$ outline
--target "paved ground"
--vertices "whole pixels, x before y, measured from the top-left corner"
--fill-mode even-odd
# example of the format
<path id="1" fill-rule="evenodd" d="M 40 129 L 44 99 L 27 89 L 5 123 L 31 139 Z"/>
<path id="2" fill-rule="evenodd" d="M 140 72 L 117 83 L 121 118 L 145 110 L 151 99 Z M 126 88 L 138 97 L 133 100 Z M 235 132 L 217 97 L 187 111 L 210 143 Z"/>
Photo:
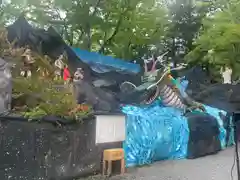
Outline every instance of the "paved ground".
<path id="1" fill-rule="evenodd" d="M 228 149 L 217 154 L 204 157 L 193 160 L 168 161 L 156 163 L 152 165 L 140 168 L 128 170 L 128 173 L 124 176 L 116 176 L 109 178 L 99 176 L 88 178 L 83 179 L 96 180 L 103 180 L 107 179 L 112 180 L 231 180 L 231 169 L 233 165 L 234 151 L 233 147 Z M 236 175 L 236 164 L 233 170 L 233 176 L 234 180 L 237 180 Z"/>

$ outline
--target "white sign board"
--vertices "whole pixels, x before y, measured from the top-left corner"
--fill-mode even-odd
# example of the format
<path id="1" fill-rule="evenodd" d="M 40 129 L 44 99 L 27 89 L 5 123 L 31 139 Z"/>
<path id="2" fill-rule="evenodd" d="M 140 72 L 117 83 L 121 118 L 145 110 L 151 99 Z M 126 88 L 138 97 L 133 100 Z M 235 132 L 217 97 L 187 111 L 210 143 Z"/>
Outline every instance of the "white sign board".
<path id="1" fill-rule="evenodd" d="M 103 143 L 107 143 L 124 141 L 125 139 L 125 116 L 123 115 L 97 115 L 96 118 L 96 135 L 95 140 L 96 138 L 96 144 Z"/>

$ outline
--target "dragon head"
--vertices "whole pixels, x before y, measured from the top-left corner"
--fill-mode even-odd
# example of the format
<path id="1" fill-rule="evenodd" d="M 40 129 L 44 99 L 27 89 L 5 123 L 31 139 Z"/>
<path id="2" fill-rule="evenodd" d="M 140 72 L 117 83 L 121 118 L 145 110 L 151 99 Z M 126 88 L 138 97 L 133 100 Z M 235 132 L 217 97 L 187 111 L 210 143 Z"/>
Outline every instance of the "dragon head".
<path id="1" fill-rule="evenodd" d="M 172 80 L 173 78 L 169 72 L 169 71 L 164 70 L 166 71 L 158 71 L 156 75 L 156 73 L 150 75 L 144 78 L 145 82 L 143 80 L 143 84 L 137 87 L 133 84 L 129 82 L 125 82 L 120 88 L 122 93 L 123 94 L 119 96 L 120 101 L 124 104 L 137 105 L 148 105 L 153 103 L 156 99 L 160 98 L 160 92 L 162 88 L 162 86 L 167 84 L 172 85 L 173 85 L 173 81 Z"/>
<path id="2" fill-rule="evenodd" d="M 126 93 L 121 93 L 123 94 L 119 96 L 119 99 L 121 103 L 131 105 L 138 105 L 136 106 L 143 105 L 148 105 L 152 103 L 158 98 L 160 90 L 158 86 L 155 86 L 149 89 L 148 90 L 146 85 L 145 88 L 140 89 L 136 89 L 130 92 Z M 147 84 L 144 84 L 140 86 L 143 86 Z"/>

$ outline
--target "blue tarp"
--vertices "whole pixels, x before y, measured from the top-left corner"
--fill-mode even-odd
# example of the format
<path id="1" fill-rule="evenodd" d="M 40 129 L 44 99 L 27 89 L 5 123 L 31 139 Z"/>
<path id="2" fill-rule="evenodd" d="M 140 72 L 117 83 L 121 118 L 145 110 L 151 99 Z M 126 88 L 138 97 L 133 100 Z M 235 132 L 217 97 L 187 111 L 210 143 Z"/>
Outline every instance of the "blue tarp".
<path id="1" fill-rule="evenodd" d="M 139 64 L 130 63 L 126 61 L 120 59 L 114 58 L 110 56 L 105 56 L 95 52 L 91 52 L 77 48 L 72 48 L 76 55 L 84 62 L 90 65 L 92 69 L 98 72 L 106 72 L 114 69 L 115 71 L 118 70 L 126 71 L 134 73 L 136 73 L 140 72 L 141 68 Z"/>
<path id="2" fill-rule="evenodd" d="M 123 112 L 126 113 L 127 118 L 126 127 L 126 139 L 123 146 L 126 153 L 126 163 L 127 167 L 139 165 L 149 164 L 155 161 L 166 159 L 176 159 L 185 158 L 187 154 L 187 147 L 189 135 L 187 120 L 183 115 L 182 117 L 182 112 L 174 108 L 167 107 L 163 107 L 158 101 L 149 107 L 141 108 L 140 107 L 126 106 L 123 108 Z"/>
<path id="3" fill-rule="evenodd" d="M 226 129 L 225 129 L 223 124 L 223 120 L 220 118 L 219 113 L 220 112 L 224 115 L 228 114 L 227 113 L 226 111 L 221 110 L 217 108 L 215 108 L 208 106 L 205 105 L 205 107 L 208 113 L 215 117 L 217 119 L 219 126 L 219 128 L 220 132 L 219 137 L 221 144 L 222 149 L 226 148 L 228 146 L 233 144 L 234 142 L 234 132 L 232 127 L 230 133 L 230 138 L 228 144 L 226 144 Z M 232 126 L 232 122 L 230 122 L 231 128 Z"/>
<path id="4" fill-rule="evenodd" d="M 186 118 L 181 111 L 170 107 L 166 107 L 162 106 L 161 102 L 158 101 L 147 107 L 126 106 L 121 109 L 126 115 L 126 139 L 123 145 L 124 149 L 126 153 L 126 163 L 127 167 L 135 166 L 140 165 L 149 164 L 155 161 L 166 159 L 179 159 L 187 157 L 187 151 L 189 135 L 188 123 Z M 220 110 L 225 116 L 226 112 L 216 108 L 205 106 L 207 112 L 216 118 L 218 122 L 220 129 L 219 139 L 223 150 L 226 146 L 226 131 L 223 126 L 223 122 L 219 115 Z M 233 142 L 233 128 L 230 135 L 230 144 L 234 143 Z M 184 85 L 183 89 L 185 89 L 187 85 L 187 81 L 184 81 Z"/>

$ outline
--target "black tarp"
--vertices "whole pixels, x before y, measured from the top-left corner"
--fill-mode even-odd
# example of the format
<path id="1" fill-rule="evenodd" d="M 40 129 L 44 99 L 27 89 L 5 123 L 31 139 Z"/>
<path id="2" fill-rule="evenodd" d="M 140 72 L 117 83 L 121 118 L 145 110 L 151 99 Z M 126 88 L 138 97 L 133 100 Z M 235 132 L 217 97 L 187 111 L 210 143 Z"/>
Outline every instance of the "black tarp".
<path id="1" fill-rule="evenodd" d="M 189 131 L 188 151 L 187 158 L 192 159 L 196 158 L 210 154 L 213 154 L 218 152 L 221 150 L 221 146 L 219 138 L 219 133 L 220 133 L 218 124 L 217 119 L 212 116 L 208 114 L 199 114 L 191 113 L 187 115 Z"/>
<path id="2" fill-rule="evenodd" d="M 83 124 L 69 124 L 61 126 L 47 122 L 41 121 L 41 123 L 33 122 L 28 122 L 26 119 L 20 118 L 0 117 L 0 124 L 1 141 L 0 146 L 0 176 L 1 180 L 38 180 L 42 179 L 47 180 L 57 180 L 68 179 L 70 180 L 87 175 L 97 173 L 100 171 L 102 155 L 103 149 L 114 148 L 121 148 L 123 142 L 118 142 L 114 143 L 97 145 L 95 143 L 95 132 L 96 128 L 94 119 L 86 119 Z"/>
<path id="3" fill-rule="evenodd" d="M 185 76 L 186 78 L 189 82 L 188 86 L 186 90 L 189 96 L 195 100 L 204 104 L 220 109 L 224 110 L 228 112 L 238 111 L 240 108 L 240 97 L 239 93 L 240 91 L 240 84 L 234 85 L 228 84 L 214 83 L 214 82 L 207 72 L 202 69 L 202 68 L 198 66 L 177 74 L 180 76 Z"/>
<path id="4" fill-rule="evenodd" d="M 200 67 L 195 67 L 182 73 L 181 76 L 186 76 L 186 78 L 189 82 L 187 89 L 188 94 L 195 100 L 209 106 L 223 110 L 227 112 L 227 117 L 223 117 L 224 128 L 225 128 L 227 133 L 226 136 L 226 143 L 229 139 L 229 132 L 232 127 L 229 127 L 229 114 L 233 114 L 231 113 L 240 110 L 240 94 L 239 96 L 240 88 L 240 84 L 235 85 L 227 84 L 215 83 L 205 70 Z M 209 139 L 208 142 L 203 140 L 198 143 L 193 143 L 197 140 L 191 139 L 195 136 L 201 138 L 201 133 L 197 133 L 198 131 L 195 132 L 190 130 L 196 134 L 194 135 L 190 133 L 190 139 L 189 144 L 192 140 L 192 145 L 189 145 L 189 152 L 192 152 L 192 155 L 188 155 L 194 157 L 201 156 L 200 150 L 203 146 L 208 147 L 211 141 L 213 145 L 215 144 L 215 150 L 218 151 L 218 140 L 216 136 L 212 135 L 207 132 L 209 127 L 214 127 L 211 124 L 205 125 L 204 121 L 199 120 L 199 123 L 198 120 L 199 118 L 195 116 L 190 118 L 189 125 L 190 129 L 195 126 L 202 126 L 205 130 L 206 136 L 213 137 L 213 140 Z M 207 148 L 202 148 L 202 149 L 208 153 L 212 150 L 211 149 Z M 215 131 L 210 128 L 208 131 L 213 133 Z M 214 147 L 214 145 L 210 147 L 214 149 Z M 239 135 L 240 134 L 240 130 L 238 130 Z"/>
<path id="5" fill-rule="evenodd" d="M 218 108 L 229 112 L 238 111 L 240 108 L 240 97 L 239 95 L 240 85 L 220 84 L 212 84 L 200 92 L 199 92 L 194 96 L 193 97 L 195 100 L 210 106 Z"/>
<path id="6" fill-rule="evenodd" d="M 109 90 L 97 87 L 93 87 L 88 81 L 82 80 L 84 81 L 75 82 L 74 85 L 74 89 L 76 93 L 76 98 L 78 103 L 81 104 L 85 103 L 87 104 L 91 104 L 91 107 L 92 105 L 94 111 L 99 113 L 100 112 L 108 112 L 115 113 L 120 112 L 120 104 L 117 98 L 118 96 L 117 94 L 110 91 Z"/>
<path id="7" fill-rule="evenodd" d="M 187 71 L 180 75 L 182 76 L 186 75 L 186 79 L 189 80 L 189 86 L 187 87 L 187 91 L 188 93 L 193 99 L 206 105 L 226 111 L 228 115 L 240 110 L 240 84 L 236 84 L 236 85 L 229 84 L 213 83 L 212 79 L 211 78 L 202 68 L 198 67 L 195 67 Z M 226 129 L 227 133 L 227 137 L 226 142 L 228 142 L 229 136 L 229 132 L 231 128 L 230 126 L 229 128 L 229 120 L 224 120 L 226 121 L 223 121 L 225 129 Z M 238 134 L 240 134 L 240 129 L 239 127 L 238 130 Z M 240 135 L 239 135 L 238 139 L 240 139 Z"/>
<path id="8" fill-rule="evenodd" d="M 208 87 L 212 85 L 212 80 L 211 78 L 206 71 L 204 71 L 200 66 L 196 66 L 189 69 L 177 70 L 176 70 L 172 72 L 174 77 L 176 78 L 179 77 L 185 77 L 189 82 L 187 89 L 188 94 L 192 96 L 194 96 L 206 89 L 206 87 Z"/>

